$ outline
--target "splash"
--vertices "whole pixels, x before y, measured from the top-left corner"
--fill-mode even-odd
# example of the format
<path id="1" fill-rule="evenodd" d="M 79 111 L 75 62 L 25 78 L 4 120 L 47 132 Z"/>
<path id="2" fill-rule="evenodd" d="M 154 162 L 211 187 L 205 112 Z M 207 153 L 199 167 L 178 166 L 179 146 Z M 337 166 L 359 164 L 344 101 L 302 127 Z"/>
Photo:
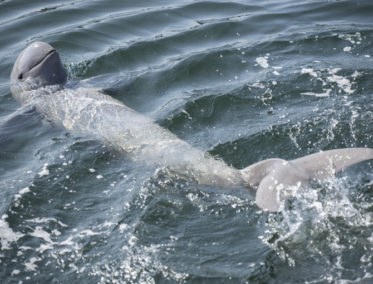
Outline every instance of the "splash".
<path id="1" fill-rule="evenodd" d="M 11 244 L 18 241 L 18 240 L 24 236 L 25 235 L 19 232 L 14 232 L 9 226 L 8 222 L 6 221 L 7 215 L 3 215 L 0 220 L 0 234 L 1 250 L 8 250 L 11 248 Z"/>
<path id="2" fill-rule="evenodd" d="M 344 270 L 354 268 L 354 277 L 369 278 L 367 271 L 369 266 L 367 262 L 368 254 L 373 248 L 373 239 L 366 238 L 366 233 L 373 225 L 373 214 L 365 209 L 368 204 L 364 202 L 358 205 L 352 199 L 350 191 L 355 188 L 345 178 L 339 179 L 333 178 L 322 184 L 317 185 L 312 189 L 300 191 L 296 199 L 288 203 L 280 215 L 270 215 L 268 221 L 269 228 L 264 242 L 272 248 L 280 258 L 290 266 L 296 266 L 298 270 L 306 269 L 305 260 L 311 266 L 315 263 L 324 264 L 327 268 L 320 273 L 318 281 L 322 281 L 330 279 L 337 280 L 345 279 Z M 349 255 L 359 256 L 359 260 L 354 263 L 346 262 L 344 258 Z"/>
<path id="3" fill-rule="evenodd" d="M 269 67 L 268 60 L 268 56 L 264 57 L 260 57 L 256 58 L 256 60 L 257 64 L 263 68 L 265 68 L 265 69 Z"/>

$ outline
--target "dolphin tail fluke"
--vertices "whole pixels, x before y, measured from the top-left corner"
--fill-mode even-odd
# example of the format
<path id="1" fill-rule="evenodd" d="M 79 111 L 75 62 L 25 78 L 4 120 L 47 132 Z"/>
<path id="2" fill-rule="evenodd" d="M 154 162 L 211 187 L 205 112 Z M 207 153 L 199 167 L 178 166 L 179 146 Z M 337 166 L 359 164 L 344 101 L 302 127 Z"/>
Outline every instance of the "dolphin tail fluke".
<path id="1" fill-rule="evenodd" d="M 288 162 L 284 160 L 280 159 L 269 159 L 254 164 L 248 167 L 241 170 L 241 175 L 245 186 L 251 189 L 256 190 L 256 203 L 260 208 L 271 211 L 278 211 L 282 199 L 279 195 L 279 191 L 276 185 L 277 181 L 274 176 L 279 174 L 277 169 L 282 169 L 284 165 L 288 164 Z"/>
<path id="2" fill-rule="evenodd" d="M 367 148 L 347 148 L 345 149 L 337 149 L 317 153 L 289 161 L 278 159 L 270 159 L 259 162 L 241 170 L 241 174 L 245 185 L 256 190 L 256 202 L 259 207 L 271 211 L 278 211 L 283 201 L 293 196 L 297 189 L 301 186 L 307 186 L 310 180 L 321 181 L 357 163 L 368 160 L 373 159 L 373 149 Z"/>
<path id="3" fill-rule="evenodd" d="M 245 186 L 246 186 L 250 188 L 255 188 L 259 186 L 259 185 L 262 181 L 271 171 L 274 167 L 280 163 L 286 163 L 286 161 L 281 159 L 275 158 L 271 159 L 269 159 L 258 162 L 245 168 L 241 170 L 240 169 L 241 173 Z"/>
<path id="4" fill-rule="evenodd" d="M 373 149 L 367 148 L 347 148 L 343 149 L 337 149 L 320 152 L 296 159 L 291 161 L 292 164 L 297 167 L 302 169 L 308 173 L 311 179 L 321 181 L 326 178 L 331 176 L 355 164 L 368 160 L 373 159 Z"/>

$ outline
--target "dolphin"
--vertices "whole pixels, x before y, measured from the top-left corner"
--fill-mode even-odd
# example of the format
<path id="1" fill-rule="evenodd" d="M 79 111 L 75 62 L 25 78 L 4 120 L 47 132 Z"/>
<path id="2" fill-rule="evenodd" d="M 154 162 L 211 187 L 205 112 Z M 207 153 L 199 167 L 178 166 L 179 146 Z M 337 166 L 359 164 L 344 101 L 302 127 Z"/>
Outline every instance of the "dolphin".
<path id="1" fill-rule="evenodd" d="M 10 87 L 14 98 L 22 104 L 32 106 L 46 119 L 52 123 L 73 132 L 84 133 L 114 148 L 127 153 L 130 158 L 183 172 L 201 184 L 229 187 L 245 186 L 256 193 L 256 204 L 264 210 L 273 211 L 281 210 L 284 200 L 293 196 L 300 187 L 307 187 L 312 180 L 320 182 L 352 165 L 366 160 L 373 159 L 373 149 L 367 148 L 348 148 L 325 151 L 288 161 L 281 159 L 270 159 L 259 162 L 240 170 L 227 165 L 221 160 L 216 159 L 183 141 L 169 131 L 159 126 L 152 120 L 128 107 L 121 102 L 109 96 L 94 88 L 76 86 L 72 87 L 67 84 L 67 75 L 58 53 L 50 44 L 42 42 L 34 42 L 22 51 L 15 62 L 11 74 L 11 83 Z"/>

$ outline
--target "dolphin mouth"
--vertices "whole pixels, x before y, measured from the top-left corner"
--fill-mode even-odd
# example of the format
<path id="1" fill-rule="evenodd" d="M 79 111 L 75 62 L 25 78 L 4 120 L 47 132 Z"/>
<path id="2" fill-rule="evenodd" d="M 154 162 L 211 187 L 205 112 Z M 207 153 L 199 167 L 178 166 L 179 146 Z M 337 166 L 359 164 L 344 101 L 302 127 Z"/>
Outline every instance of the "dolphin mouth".
<path id="1" fill-rule="evenodd" d="M 55 49 L 51 49 L 48 53 L 46 53 L 44 57 L 39 61 L 35 63 L 35 65 L 30 68 L 30 70 L 34 69 L 34 68 L 43 63 L 43 62 L 47 60 L 57 52 Z"/>

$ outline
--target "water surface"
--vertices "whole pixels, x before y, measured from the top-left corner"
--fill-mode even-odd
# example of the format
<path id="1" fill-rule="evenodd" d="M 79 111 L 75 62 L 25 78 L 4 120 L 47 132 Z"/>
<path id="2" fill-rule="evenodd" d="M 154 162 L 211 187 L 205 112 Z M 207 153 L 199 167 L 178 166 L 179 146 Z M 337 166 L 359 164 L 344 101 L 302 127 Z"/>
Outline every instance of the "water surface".
<path id="1" fill-rule="evenodd" d="M 373 119 L 371 100 L 373 92 L 373 4 L 369 1 L 53 1 L 5 1 L 0 1 L 0 275 L 1 283 L 342 283 L 369 283 L 373 282 L 372 253 L 373 248 L 372 163 L 366 162 L 355 166 L 327 182 L 302 191 L 297 198 L 288 202 L 284 211 L 276 214 L 264 213 L 254 204 L 254 197 L 246 190 L 203 186 L 187 183 L 182 177 L 162 175 L 162 170 L 128 160 L 125 155 L 103 145 L 89 137 L 69 132 L 51 125 L 30 109 L 23 109 L 12 97 L 9 90 L 9 76 L 16 57 L 29 43 L 40 40 L 48 42 L 59 51 L 68 71 L 70 81 L 84 80 L 152 119 L 191 144 L 238 168 L 272 157 L 291 159 L 318 151 L 344 147 L 372 147 Z"/>

